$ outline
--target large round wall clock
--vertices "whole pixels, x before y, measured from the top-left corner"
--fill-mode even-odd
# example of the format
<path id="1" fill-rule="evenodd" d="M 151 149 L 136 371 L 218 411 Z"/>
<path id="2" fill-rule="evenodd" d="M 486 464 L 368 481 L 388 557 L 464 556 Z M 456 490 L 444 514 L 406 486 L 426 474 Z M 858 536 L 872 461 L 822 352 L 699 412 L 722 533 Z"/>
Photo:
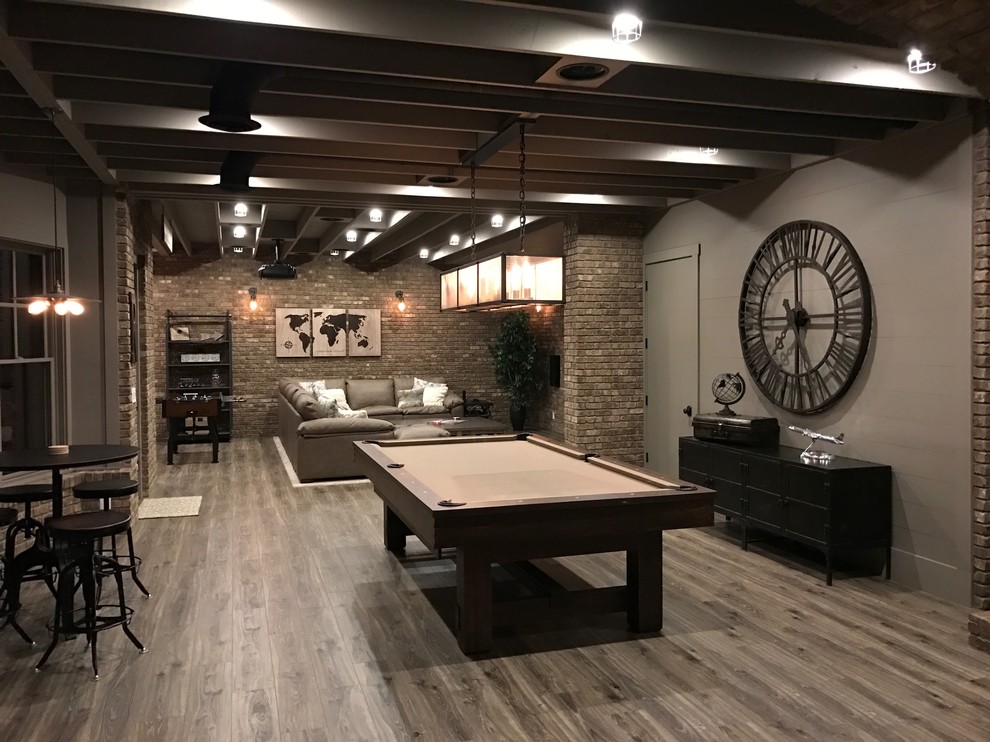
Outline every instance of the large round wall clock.
<path id="1" fill-rule="evenodd" d="M 868 348 L 872 324 L 872 303 L 869 282 L 862 262 L 847 237 L 829 224 L 801 220 L 782 225 L 763 241 L 749 265 L 742 287 L 739 306 L 739 331 L 744 361 L 759 390 L 775 404 L 788 411 L 806 415 L 819 412 L 834 404 L 849 389 L 864 361 Z"/>

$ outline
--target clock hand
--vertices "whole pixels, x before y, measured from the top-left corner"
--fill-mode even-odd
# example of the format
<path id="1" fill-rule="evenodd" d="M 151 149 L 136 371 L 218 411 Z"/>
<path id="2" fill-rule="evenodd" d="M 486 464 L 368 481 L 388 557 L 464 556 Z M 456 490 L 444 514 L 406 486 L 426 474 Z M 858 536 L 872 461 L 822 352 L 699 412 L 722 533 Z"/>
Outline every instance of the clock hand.
<path id="1" fill-rule="evenodd" d="M 783 299 L 783 304 L 785 311 L 785 315 L 786 325 L 784 329 L 774 341 L 774 348 L 775 352 L 782 350 L 784 345 L 784 339 L 787 333 L 794 325 L 794 312 L 790 306 L 789 299 Z"/>

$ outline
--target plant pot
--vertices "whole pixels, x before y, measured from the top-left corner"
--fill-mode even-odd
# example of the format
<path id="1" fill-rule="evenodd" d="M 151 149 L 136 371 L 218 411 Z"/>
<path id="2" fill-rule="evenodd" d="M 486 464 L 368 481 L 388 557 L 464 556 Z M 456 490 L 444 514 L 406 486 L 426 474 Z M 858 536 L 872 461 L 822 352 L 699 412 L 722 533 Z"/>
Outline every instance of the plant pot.
<path id="1" fill-rule="evenodd" d="M 514 431 L 523 431 L 524 429 L 526 416 L 526 406 L 523 404 L 510 404 L 509 411 L 509 415 L 511 426 Z"/>

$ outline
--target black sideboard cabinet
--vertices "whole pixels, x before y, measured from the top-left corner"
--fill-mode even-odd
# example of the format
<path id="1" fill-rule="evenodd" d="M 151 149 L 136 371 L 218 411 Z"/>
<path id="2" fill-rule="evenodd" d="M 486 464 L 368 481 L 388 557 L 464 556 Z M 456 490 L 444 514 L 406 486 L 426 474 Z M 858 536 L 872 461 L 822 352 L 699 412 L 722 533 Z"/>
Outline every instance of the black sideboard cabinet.
<path id="1" fill-rule="evenodd" d="M 747 447 L 683 437 L 679 439 L 679 478 L 715 490 L 715 511 L 738 522 L 741 529 L 741 547 L 747 549 L 749 528 L 784 536 L 822 551 L 825 555 L 826 584 L 832 585 L 833 553 L 844 550 L 882 548 L 886 550 L 885 577 L 890 578 L 891 520 L 891 470 L 889 466 L 835 456 L 828 464 L 805 463 L 799 458 L 803 449 L 783 446 Z"/>

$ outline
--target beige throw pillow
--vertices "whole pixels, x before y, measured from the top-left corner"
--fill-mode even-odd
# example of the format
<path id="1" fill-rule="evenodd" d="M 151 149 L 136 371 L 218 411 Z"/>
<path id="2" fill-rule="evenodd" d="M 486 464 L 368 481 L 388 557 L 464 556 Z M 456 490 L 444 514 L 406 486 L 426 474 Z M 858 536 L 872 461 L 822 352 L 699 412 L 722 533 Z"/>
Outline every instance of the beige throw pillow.
<path id="1" fill-rule="evenodd" d="M 448 386 L 445 384 L 440 384 L 427 382 L 423 390 L 423 398 L 422 402 L 423 406 L 442 406 L 445 398 L 448 392 Z"/>

